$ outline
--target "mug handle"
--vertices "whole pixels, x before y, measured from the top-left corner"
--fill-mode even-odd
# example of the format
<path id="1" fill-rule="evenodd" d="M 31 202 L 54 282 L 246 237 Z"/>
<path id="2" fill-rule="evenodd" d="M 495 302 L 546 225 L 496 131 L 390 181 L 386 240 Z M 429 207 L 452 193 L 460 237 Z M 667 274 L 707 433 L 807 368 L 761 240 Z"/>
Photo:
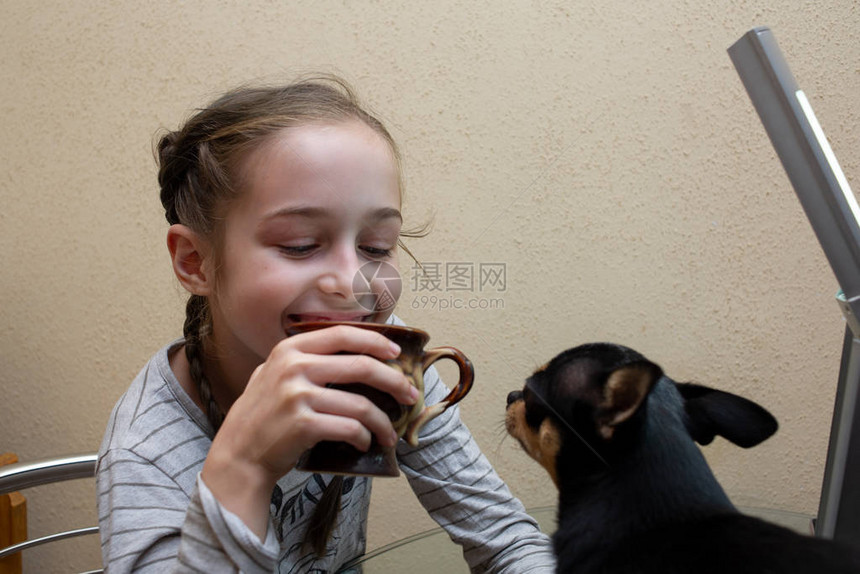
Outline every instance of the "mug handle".
<path id="1" fill-rule="evenodd" d="M 421 412 L 408 426 L 403 438 L 413 447 L 418 446 L 418 433 L 425 424 L 464 398 L 471 388 L 474 380 L 474 368 L 470 360 L 460 350 L 453 347 L 437 347 L 424 352 L 422 364 L 422 373 L 426 371 L 432 364 L 442 359 L 451 359 L 457 364 L 459 371 L 459 381 L 455 388 L 440 402 L 431 406 L 425 406 Z"/>

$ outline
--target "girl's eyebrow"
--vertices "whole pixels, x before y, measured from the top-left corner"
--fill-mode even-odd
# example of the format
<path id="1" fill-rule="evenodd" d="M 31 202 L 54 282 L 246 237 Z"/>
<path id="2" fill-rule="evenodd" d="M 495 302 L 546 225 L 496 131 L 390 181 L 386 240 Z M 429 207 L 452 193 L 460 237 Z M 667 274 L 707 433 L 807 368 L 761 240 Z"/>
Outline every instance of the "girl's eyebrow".
<path id="1" fill-rule="evenodd" d="M 402 224 L 402 216 L 399 210 L 392 208 L 389 207 L 376 210 L 370 215 L 370 219 L 378 221 L 393 218 L 399 220 Z"/>
<path id="2" fill-rule="evenodd" d="M 317 218 L 321 218 L 325 216 L 325 210 L 317 207 L 303 206 L 298 207 L 290 207 L 278 209 L 265 215 L 262 220 L 267 221 L 279 218 L 298 217 Z"/>
<path id="3" fill-rule="evenodd" d="M 264 217 L 264 221 L 268 221 L 279 218 L 297 217 L 314 218 L 318 219 L 328 217 L 331 215 L 326 209 L 318 207 L 308 206 L 298 206 L 296 207 L 289 207 L 276 210 Z M 375 221 L 379 221 L 393 218 L 402 222 L 402 216 L 399 210 L 390 207 L 386 207 L 375 210 L 369 214 L 368 219 Z"/>

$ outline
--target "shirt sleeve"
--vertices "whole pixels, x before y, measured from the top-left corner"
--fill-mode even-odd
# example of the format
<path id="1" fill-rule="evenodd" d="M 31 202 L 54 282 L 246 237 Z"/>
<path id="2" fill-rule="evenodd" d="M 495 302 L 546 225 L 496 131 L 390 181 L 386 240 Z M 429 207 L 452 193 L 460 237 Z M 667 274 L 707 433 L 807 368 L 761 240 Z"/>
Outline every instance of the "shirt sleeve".
<path id="1" fill-rule="evenodd" d="M 514 497 L 483 454 L 459 416 L 459 408 L 455 405 L 428 423 L 420 433 L 418 446 L 413 448 L 402 441 L 398 447 L 400 466 L 417 496 L 432 518 L 444 528 L 452 539 L 463 547 L 464 557 L 473 573 L 512 574 L 536 573 L 555 574 L 555 560 L 550 539 L 540 531 L 536 521 L 527 513 L 519 500 Z M 432 366 L 425 374 L 426 403 L 435 404 L 446 396 L 447 390 Z"/>
<path id="2" fill-rule="evenodd" d="M 237 517 L 221 506 L 198 476 L 196 485 L 190 496 L 157 466 L 129 451 L 111 450 L 100 459 L 98 472 L 99 518 L 105 569 L 112 574 L 132 573 L 141 574 L 172 572 L 205 572 L 209 574 L 244 572 L 249 574 L 270 573 L 274 571 L 279 549 L 271 523 L 264 543 Z"/>
<path id="3" fill-rule="evenodd" d="M 274 571 L 278 557 L 279 545 L 270 519 L 265 542 L 260 541 L 259 537 L 251 531 L 239 517 L 224 508 L 211 493 L 199 474 L 196 486 L 182 530 L 182 540 L 179 553 L 179 561 L 190 566 L 192 571 L 213 572 L 211 565 L 220 562 L 233 566 L 234 570 L 249 574 L 266 574 Z"/>

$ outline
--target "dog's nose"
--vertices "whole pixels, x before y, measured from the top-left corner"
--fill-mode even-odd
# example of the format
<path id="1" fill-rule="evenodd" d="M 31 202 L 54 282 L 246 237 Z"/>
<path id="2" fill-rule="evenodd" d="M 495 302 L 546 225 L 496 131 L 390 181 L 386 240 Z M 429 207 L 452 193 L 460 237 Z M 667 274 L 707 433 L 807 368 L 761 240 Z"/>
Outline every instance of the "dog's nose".
<path id="1" fill-rule="evenodd" d="M 522 391 L 513 391 L 508 394 L 507 399 L 507 405 L 509 406 L 518 400 L 522 399 L 523 395 Z"/>

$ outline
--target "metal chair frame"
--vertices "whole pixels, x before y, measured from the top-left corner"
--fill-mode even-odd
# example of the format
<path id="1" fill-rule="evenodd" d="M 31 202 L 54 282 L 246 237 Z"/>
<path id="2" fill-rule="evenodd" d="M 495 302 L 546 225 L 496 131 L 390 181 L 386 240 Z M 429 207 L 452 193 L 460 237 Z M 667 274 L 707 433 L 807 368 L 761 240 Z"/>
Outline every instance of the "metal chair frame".
<path id="1" fill-rule="evenodd" d="M 97 455 L 93 453 L 80 455 L 49 458 L 31 462 L 20 462 L 0 467 L 0 495 L 22 490 L 41 485 L 75 479 L 94 478 Z M 0 549 L 0 559 L 37 546 L 69 538 L 98 533 L 98 527 L 94 526 L 60 532 L 19 543 Z M 89 571 L 83 574 L 94 574 L 103 573 L 102 569 Z"/>

